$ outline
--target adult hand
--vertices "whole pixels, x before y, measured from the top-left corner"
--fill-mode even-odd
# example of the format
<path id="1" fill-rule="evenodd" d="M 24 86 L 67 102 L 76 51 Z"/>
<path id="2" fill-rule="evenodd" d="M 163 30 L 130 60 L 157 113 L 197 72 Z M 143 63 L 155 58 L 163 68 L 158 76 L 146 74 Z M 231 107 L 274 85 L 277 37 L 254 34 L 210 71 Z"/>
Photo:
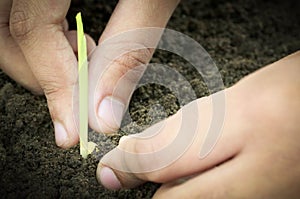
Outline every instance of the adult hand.
<path id="1" fill-rule="evenodd" d="M 89 67 L 89 125 L 98 132 L 109 133 L 113 133 L 119 128 L 122 118 L 127 107 L 132 94 L 149 61 L 160 38 L 162 31 L 146 31 L 151 27 L 164 28 L 180 0 L 142 0 L 133 0 L 129 1 L 125 0 L 120 0 L 117 5 L 113 13 L 105 30 L 99 40 L 99 44 L 91 56 Z"/>
<path id="2" fill-rule="evenodd" d="M 68 31 L 68 25 L 65 19 L 66 14 L 69 8 L 70 0 L 50 0 L 37 1 L 33 0 L 1 0 L 0 5 L 0 66 L 2 70 L 19 83 L 25 87 L 38 94 L 44 93 L 46 95 L 51 116 L 54 123 L 56 141 L 57 145 L 66 148 L 78 143 L 78 135 L 74 118 L 72 105 L 74 86 L 77 80 L 77 60 L 74 51 L 77 51 L 76 31 Z M 95 47 L 94 41 L 89 37 L 87 37 L 89 52 Z"/>
<path id="3" fill-rule="evenodd" d="M 75 113 L 73 109 L 74 89 L 77 79 L 77 60 L 73 51 L 77 52 L 76 31 L 67 31 L 67 24 L 65 17 L 70 5 L 70 0 L 62 1 L 4 0 L 0 2 L 0 51 L 1 55 L 0 66 L 6 73 L 20 84 L 36 93 L 46 95 L 51 116 L 54 123 L 56 143 L 65 149 L 76 144 L 79 138 L 76 126 Z M 125 82 L 123 91 L 113 95 L 113 91 L 119 79 L 130 70 L 141 64 L 146 64 L 152 56 L 153 49 L 134 50 L 115 59 L 110 65 L 102 64 L 113 57 L 107 58 L 108 51 L 103 53 L 97 50 L 90 57 L 90 108 L 89 122 L 91 127 L 100 132 L 109 133 L 117 130 L 133 90 L 145 68 L 141 70 Z M 132 1 L 120 0 L 103 34 L 99 40 L 100 45 L 109 38 L 124 31 L 146 27 L 164 27 L 169 19 L 179 0 L 167 0 L 162 2 L 158 0 Z M 90 53 L 94 49 L 95 45 L 92 39 L 87 35 L 88 51 Z M 114 44 L 109 42 L 109 52 L 114 53 Z M 142 45 L 145 38 L 137 38 L 135 42 Z M 119 47 L 128 48 L 128 43 L 122 43 Z M 93 73 L 100 68 L 101 75 L 99 79 L 99 73 Z M 152 40 L 159 40 L 159 35 Z M 113 111 L 110 105 L 111 101 L 113 105 Z"/>
<path id="4" fill-rule="evenodd" d="M 97 173 L 98 180 L 107 188 L 116 189 L 134 187 L 146 181 L 165 183 L 155 194 L 153 198 L 299 198 L 300 192 L 300 147 L 299 143 L 300 137 L 300 128 L 299 124 L 300 112 L 300 82 L 299 78 L 300 70 L 300 51 L 263 68 L 244 78 L 234 86 L 225 90 L 226 98 L 226 113 L 220 138 L 210 154 L 203 159 L 199 159 L 199 153 L 211 123 L 212 111 L 211 96 L 199 99 L 184 107 L 177 113 L 168 119 L 151 127 L 142 133 L 149 137 L 141 139 L 132 136 L 121 138 L 119 146 L 103 157 L 98 166 Z M 182 112 L 194 105 L 198 106 L 199 113 L 198 120 L 199 126 L 196 136 L 189 147 L 176 159 L 163 167 L 147 171 L 145 168 L 155 168 L 155 165 L 160 165 L 168 156 L 161 157 L 159 151 L 164 149 L 173 141 L 180 126 L 189 121 L 181 117 Z M 147 135 L 151 130 L 156 131 L 158 126 L 164 126 L 158 134 L 151 136 Z M 144 159 L 142 154 L 150 154 Z M 170 157 L 174 151 L 169 151 Z M 186 130 L 184 134 L 190 134 Z"/>

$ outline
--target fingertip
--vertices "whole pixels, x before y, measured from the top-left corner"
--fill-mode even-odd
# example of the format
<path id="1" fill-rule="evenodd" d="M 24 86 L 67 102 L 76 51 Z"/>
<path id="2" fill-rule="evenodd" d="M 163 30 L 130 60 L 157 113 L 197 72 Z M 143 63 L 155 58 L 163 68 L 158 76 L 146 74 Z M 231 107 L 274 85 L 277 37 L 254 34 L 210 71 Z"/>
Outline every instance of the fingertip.
<path id="1" fill-rule="evenodd" d="M 124 104 L 119 100 L 111 96 L 107 96 L 99 103 L 94 106 L 89 107 L 90 109 L 89 114 L 90 112 L 89 119 L 89 124 L 91 128 L 98 132 L 109 135 L 112 135 L 118 132 L 118 130 L 121 126 L 122 121 L 126 108 Z"/>
<path id="2" fill-rule="evenodd" d="M 125 105 L 119 100 L 115 98 L 111 97 L 105 97 L 101 102 L 98 108 L 97 113 L 98 117 L 98 121 L 101 132 L 108 134 L 111 134 L 117 131 L 120 127 L 125 109 Z"/>
<path id="3" fill-rule="evenodd" d="M 122 186 L 119 179 L 118 179 L 116 175 L 113 171 L 113 170 L 100 164 L 99 163 L 96 174 L 98 182 L 104 186 L 106 188 L 112 190 L 118 190 L 122 188 Z"/>
<path id="4" fill-rule="evenodd" d="M 68 143 L 69 141 L 69 137 L 63 125 L 59 122 L 54 122 L 55 139 L 56 141 L 57 146 L 62 147 Z"/>
<path id="5" fill-rule="evenodd" d="M 79 125 L 78 103 L 75 87 L 72 86 L 71 88 L 67 88 L 58 90 L 56 92 L 46 93 L 48 108 L 50 114 L 53 122 L 55 138 L 56 145 L 62 148 L 67 149 L 77 144 L 79 140 L 79 136 L 78 123 Z"/>
<path id="6" fill-rule="evenodd" d="M 79 140 L 78 135 L 76 134 L 72 134 L 71 132 L 67 131 L 63 124 L 59 122 L 55 121 L 54 123 L 53 121 L 54 126 L 55 136 L 56 145 L 59 147 L 66 149 L 71 147 L 77 144 Z"/>
<path id="7" fill-rule="evenodd" d="M 96 174 L 98 182 L 108 189 L 116 190 L 126 188 L 133 188 L 138 186 L 144 183 L 145 181 L 136 173 L 131 171 L 127 166 L 128 166 L 124 161 L 124 157 L 119 153 L 120 151 L 117 147 L 103 156 L 98 165 Z"/>

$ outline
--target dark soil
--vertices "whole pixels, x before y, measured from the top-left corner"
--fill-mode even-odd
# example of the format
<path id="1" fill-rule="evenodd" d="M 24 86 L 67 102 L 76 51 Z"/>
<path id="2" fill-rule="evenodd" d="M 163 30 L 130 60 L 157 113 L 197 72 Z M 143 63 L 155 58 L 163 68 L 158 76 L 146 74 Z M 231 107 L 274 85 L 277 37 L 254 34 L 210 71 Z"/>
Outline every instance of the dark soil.
<path id="1" fill-rule="evenodd" d="M 98 136 L 99 152 L 85 160 L 80 157 L 78 146 L 68 150 L 62 150 L 55 146 L 53 128 L 48 111 L 45 98 L 35 96 L 18 85 L 0 71 L 0 186 L 1 198 L 150 198 L 159 185 L 148 183 L 135 189 L 118 191 L 108 191 L 98 184 L 95 177 L 95 172 L 99 158 L 106 152 L 117 144 L 119 136 L 112 137 Z M 199 42 L 210 54 L 215 61 L 222 75 L 225 86 L 230 86 L 246 75 L 269 63 L 300 49 L 300 11 L 299 1 L 274 1 L 236 0 L 232 1 L 212 0 L 200 0 L 198 1 L 183 1 L 177 9 L 169 23 L 168 27 L 187 34 Z M 124 120 L 124 127 L 119 134 L 137 133 L 151 124 L 167 116 L 175 113 L 179 108 L 178 100 L 168 89 L 154 84 L 150 84 L 139 89 L 135 92 L 129 109 L 131 116 L 136 123 L 132 125 Z M 116 2 L 112 1 L 96 1 L 88 0 L 83 4 L 72 5 L 68 17 L 71 28 L 75 28 L 74 18 L 77 11 L 82 11 L 86 30 L 96 41 L 107 22 Z M 209 94 L 205 84 L 189 64 L 176 55 L 159 50 L 151 61 L 157 63 L 165 63 L 181 72 L 190 82 L 199 98 Z M 159 103 L 164 107 L 166 114 L 158 111 L 152 105 Z"/>

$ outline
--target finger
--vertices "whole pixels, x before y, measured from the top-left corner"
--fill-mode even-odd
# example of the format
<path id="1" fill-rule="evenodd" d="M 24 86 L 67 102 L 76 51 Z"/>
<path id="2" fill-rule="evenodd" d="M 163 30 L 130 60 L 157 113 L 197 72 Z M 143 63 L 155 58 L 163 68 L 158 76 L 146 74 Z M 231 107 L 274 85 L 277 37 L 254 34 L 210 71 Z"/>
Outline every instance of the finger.
<path id="1" fill-rule="evenodd" d="M 294 167 L 291 168 L 289 164 L 282 164 L 283 159 L 279 152 L 261 151 L 252 151 L 250 152 L 246 152 L 223 164 L 196 176 L 185 182 L 180 184 L 170 183 L 163 185 L 154 196 L 154 198 L 164 198 L 168 197 L 173 198 L 213 198 L 218 199 L 229 198 L 233 199 L 244 198 L 273 198 L 277 199 L 286 198 L 299 198 L 299 173 L 298 168 Z M 276 162 L 276 164 L 271 164 L 272 162 Z"/>
<path id="2" fill-rule="evenodd" d="M 188 176 L 195 173 L 203 171 L 223 162 L 239 153 L 244 143 L 245 138 L 245 134 L 238 134 L 241 129 L 233 129 L 233 126 L 228 125 L 228 121 L 233 121 L 240 116 L 237 110 L 233 109 L 235 102 L 226 101 L 226 110 L 228 110 L 224 119 L 223 128 L 219 133 L 219 138 L 208 156 L 204 158 L 200 158 L 200 152 L 205 140 L 209 138 L 209 129 L 213 129 L 216 124 L 210 123 L 212 116 L 212 106 L 211 97 L 202 98 L 193 102 L 188 105 L 183 107 L 180 111 L 170 118 L 147 129 L 137 137 L 130 136 L 120 141 L 119 146 L 104 156 L 98 165 L 97 176 L 100 182 L 108 188 L 115 189 L 122 187 L 133 187 L 138 185 L 145 181 L 164 183 L 184 176 Z"/>
<path id="3" fill-rule="evenodd" d="M 0 2 L 0 52 L 1 56 L 0 61 L 0 68 L 8 75 L 13 79 L 24 87 L 30 90 L 34 93 L 39 94 L 43 93 L 41 88 L 38 82 L 31 71 L 31 70 L 26 61 L 22 52 L 17 44 L 12 37 L 10 33 L 9 26 L 9 22 L 10 12 L 12 4 L 12 0 L 4 0 Z"/>
<path id="4" fill-rule="evenodd" d="M 282 77 L 283 74 L 289 73 L 286 66 L 298 70 L 297 59 L 299 53 L 295 53 L 274 63 L 254 74 L 243 79 L 241 83 L 235 86 L 236 92 L 241 94 L 235 95 L 236 99 L 244 95 L 243 101 L 236 101 L 236 105 L 247 100 L 251 101 L 250 109 L 242 111 L 239 120 L 230 120 L 235 126 L 237 121 L 244 123 L 240 120 L 243 115 L 247 117 L 246 123 L 251 124 L 255 127 L 250 131 L 244 128 L 238 133 L 242 134 L 248 131 L 250 136 L 247 139 L 247 145 L 244 146 L 242 152 L 226 163 L 200 174 L 184 183 L 169 183 L 165 185 L 155 194 L 155 198 L 164 198 L 167 196 L 171 198 L 265 198 L 299 198 L 300 174 L 300 168 L 297 163 L 299 159 L 297 143 L 293 141 L 291 132 L 298 132 L 293 128 L 287 128 L 281 124 L 289 122 L 289 126 L 294 126 L 292 121 L 296 122 L 297 116 L 289 117 L 290 114 L 282 114 L 281 106 L 274 108 L 274 105 L 283 104 L 287 104 L 277 97 L 280 101 L 273 101 L 273 103 L 265 105 L 267 95 L 270 99 L 271 94 L 256 96 L 254 101 L 247 95 L 251 86 L 251 95 L 257 92 L 262 93 L 262 90 L 260 86 L 262 81 L 266 86 L 268 92 L 270 87 L 269 84 L 274 84 L 274 81 L 263 81 L 266 75 L 276 81 L 278 77 Z M 282 79 L 281 83 L 288 86 L 283 87 L 285 92 L 292 86 Z M 263 109 L 263 117 L 268 118 L 265 120 L 258 119 L 257 113 L 261 114 Z M 289 79 L 297 79 L 295 73 L 288 74 Z M 290 110 L 294 108 L 284 106 L 284 109 Z M 282 96 L 281 87 L 279 90 L 280 94 L 274 96 Z M 272 89 L 272 94 L 279 92 Z M 255 88 L 253 82 L 258 83 Z M 228 112 L 232 108 L 228 107 Z"/>
<path id="5" fill-rule="evenodd" d="M 119 2 L 104 32 L 99 40 L 99 45 L 93 54 L 90 64 L 90 100 L 89 123 L 91 127 L 97 131 L 105 133 L 111 133 L 115 131 L 119 128 L 122 118 L 136 85 L 143 73 L 161 36 L 161 31 L 155 34 L 147 33 L 144 31 L 132 31 L 138 28 L 153 27 L 165 27 L 179 0 L 166 0 L 168 1 L 151 0 L 141 1 L 135 0 L 133 1 L 119 1 Z"/>
<path id="6" fill-rule="evenodd" d="M 64 19 L 64 20 L 62 24 L 64 32 L 70 31 L 69 30 L 69 24 L 67 20 L 68 19 Z"/>
<path id="7" fill-rule="evenodd" d="M 233 182 L 231 178 L 230 180 L 230 175 L 238 169 L 239 165 L 238 163 L 243 161 L 240 157 L 236 157 L 236 158 L 211 169 L 203 173 L 197 174 L 196 176 L 186 180 L 178 181 L 167 183 L 161 186 L 154 195 L 153 198 L 164 198 L 167 196 L 171 198 L 183 198 L 187 197 L 192 199 L 195 198 L 235 198 L 229 195 L 233 190 Z M 242 181 L 245 182 L 245 180 Z"/>
<path id="8" fill-rule="evenodd" d="M 73 112 L 73 100 L 74 88 L 77 78 L 77 61 L 70 45 L 64 34 L 62 25 L 69 7 L 70 1 L 47 0 L 43 1 L 25 0 L 14 0 L 12 6 L 10 24 L 11 32 L 21 49 L 30 67 L 43 89 L 46 96 L 50 113 L 54 124 L 56 141 L 57 145 L 66 148 L 72 146 L 78 142 L 78 136 L 75 119 Z"/>
<path id="9" fill-rule="evenodd" d="M 78 52 L 77 37 L 77 31 L 71 30 L 73 31 L 67 31 L 66 30 L 65 35 L 69 42 L 76 56 Z M 94 40 L 87 34 L 85 34 L 86 39 L 87 43 L 87 52 L 89 56 L 95 49 L 96 48 L 96 44 Z"/>

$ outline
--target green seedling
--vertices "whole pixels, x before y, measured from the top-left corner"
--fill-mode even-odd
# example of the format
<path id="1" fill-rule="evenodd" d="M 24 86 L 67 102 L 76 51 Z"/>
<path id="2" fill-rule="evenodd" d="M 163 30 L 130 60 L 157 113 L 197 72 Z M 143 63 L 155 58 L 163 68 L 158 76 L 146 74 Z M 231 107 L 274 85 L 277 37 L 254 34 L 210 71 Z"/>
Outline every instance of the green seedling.
<path id="1" fill-rule="evenodd" d="M 95 148 L 96 144 L 92 142 L 88 142 L 88 66 L 87 53 L 86 38 L 84 34 L 83 25 L 82 20 L 81 13 L 76 14 L 77 29 L 77 33 L 78 53 L 78 59 L 79 91 L 79 116 L 80 150 L 80 154 L 83 158 L 87 158 L 88 154 L 91 154 Z"/>

